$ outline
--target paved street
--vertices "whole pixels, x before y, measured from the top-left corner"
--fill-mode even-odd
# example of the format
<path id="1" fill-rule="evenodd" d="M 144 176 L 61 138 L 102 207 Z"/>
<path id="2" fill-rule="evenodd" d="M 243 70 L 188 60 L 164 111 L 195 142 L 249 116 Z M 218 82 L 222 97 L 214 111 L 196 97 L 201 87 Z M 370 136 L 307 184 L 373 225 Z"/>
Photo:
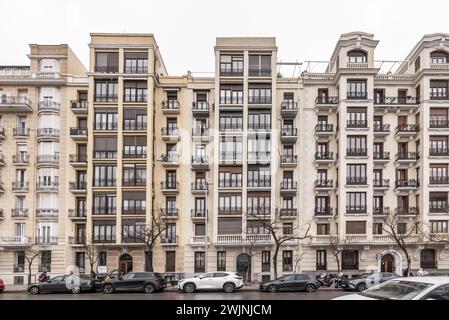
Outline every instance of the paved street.
<path id="1" fill-rule="evenodd" d="M 168 290 L 162 293 L 151 294 L 135 293 L 118 293 L 107 295 L 100 293 L 83 293 L 78 295 L 68 294 L 42 294 L 34 296 L 24 292 L 6 292 L 0 295 L 0 300 L 37 300 L 41 299 L 76 300 L 144 300 L 146 299 L 151 300 L 328 300 L 342 295 L 349 294 L 349 292 L 323 289 L 313 293 L 297 292 L 263 293 L 256 291 L 238 291 L 231 294 L 227 294 L 218 292 L 205 292 L 190 294 L 180 293 L 172 290 Z"/>

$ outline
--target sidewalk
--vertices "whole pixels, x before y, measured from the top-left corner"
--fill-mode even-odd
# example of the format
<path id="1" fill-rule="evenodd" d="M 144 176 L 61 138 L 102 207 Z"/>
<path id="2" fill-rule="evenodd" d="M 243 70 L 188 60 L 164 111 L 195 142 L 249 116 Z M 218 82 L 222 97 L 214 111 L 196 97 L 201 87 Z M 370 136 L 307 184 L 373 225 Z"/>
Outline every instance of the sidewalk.
<path id="1" fill-rule="evenodd" d="M 4 293 L 24 292 L 26 292 L 28 286 L 26 285 L 6 285 L 5 288 Z"/>

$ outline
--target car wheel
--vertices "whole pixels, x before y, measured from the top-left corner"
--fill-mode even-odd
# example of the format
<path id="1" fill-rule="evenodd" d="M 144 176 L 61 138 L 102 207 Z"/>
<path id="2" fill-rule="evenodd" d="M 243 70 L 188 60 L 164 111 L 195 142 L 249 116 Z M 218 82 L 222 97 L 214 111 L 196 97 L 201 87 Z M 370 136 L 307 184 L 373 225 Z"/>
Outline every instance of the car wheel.
<path id="1" fill-rule="evenodd" d="M 105 285 L 103 289 L 103 293 L 109 294 L 114 292 L 114 289 L 112 285 L 108 284 L 109 285 Z"/>
<path id="2" fill-rule="evenodd" d="M 183 288 L 184 292 L 189 293 L 191 293 L 195 292 L 196 288 L 194 284 L 192 283 L 188 283 L 183 286 Z"/>
<path id="3" fill-rule="evenodd" d="M 34 286 L 30 288 L 30 293 L 34 295 L 36 295 L 40 293 L 40 288 L 36 286 Z"/>
<path id="4" fill-rule="evenodd" d="M 151 284 L 148 284 L 144 286 L 144 292 L 150 294 L 154 293 L 156 290 L 155 286 Z"/>
<path id="5" fill-rule="evenodd" d="M 305 286 L 307 287 L 305 288 L 308 293 L 314 292 L 316 289 L 316 288 L 313 284 L 309 284 Z"/>
<path id="6" fill-rule="evenodd" d="M 271 285 L 268 287 L 268 291 L 272 293 L 276 293 L 278 291 L 278 287 L 275 285 Z"/>
<path id="7" fill-rule="evenodd" d="M 359 283 L 356 288 L 357 290 L 357 291 L 361 292 L 365 290 L 367 289 L 365 288 L 367 288 L 365 283 Z"/>
<path id="8" fill-rule="evenodd" d="M 227 293 L 232 293 L 235 289 L 235 285 L 232 283 L 227 283 L 223 286 L 223 290 Z"/>
<path id="9" fill-rule="evenodd" d="M 74 286 L 71 290 L 72 293 L 75 294 L 79 294 L 81 290 L 79 286 Z"/>

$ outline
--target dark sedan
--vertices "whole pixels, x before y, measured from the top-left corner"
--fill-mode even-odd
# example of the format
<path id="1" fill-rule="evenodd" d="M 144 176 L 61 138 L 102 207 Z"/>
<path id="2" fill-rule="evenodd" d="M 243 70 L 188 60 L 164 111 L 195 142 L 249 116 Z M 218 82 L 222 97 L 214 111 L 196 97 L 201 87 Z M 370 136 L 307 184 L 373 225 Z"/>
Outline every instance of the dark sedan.
<path id="1" fill-rule="evenodd" d="M 162 291 L 167 285 L 166 281 L 160 273 L 150 272 L 131 272 L 116 278 L 112 278 L 106 279 L 103 283 L 103 292 L 105 293 L 122 292 L 126 291 L 131 292 L 139 292 L 152 293 Z"/>
<path id="2" fill-rule="evenodd" d="M 82 276 L 74 275 L 63 275 L 61 276 L 57 276 L 45 282 L 32 284 L 28 288 L 28 292 L 35 295 L 41 293 L 70 293 L 77 294 L 81 292 L 91 292 L 95 291 L 95 284 L 90 278 Z"/>
<path id="3" fill-rule="evenodd" d="M 295 274 L 283 276 L 274 280 L 260 285 L 260 291 L 276 292 L 281 291 L 299 291 L 314 292 L 318 287 L 315 277 L 307 274 Z"/>

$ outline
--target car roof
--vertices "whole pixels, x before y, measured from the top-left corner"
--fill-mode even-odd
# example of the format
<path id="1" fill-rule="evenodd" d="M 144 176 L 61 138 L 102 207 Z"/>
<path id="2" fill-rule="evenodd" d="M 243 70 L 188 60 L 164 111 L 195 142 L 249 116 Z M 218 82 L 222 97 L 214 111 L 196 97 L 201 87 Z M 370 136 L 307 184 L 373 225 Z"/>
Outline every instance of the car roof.
<path id="1" fill-rule="evenodd" d="M 419 277 L 406 277 L 398 278 L 390 281 L 403 281 L 418 282 L 422 282 L 440 285 L 443 284 L 448 284 L 449 282 L 449 276 L 423 276 Z"/>

